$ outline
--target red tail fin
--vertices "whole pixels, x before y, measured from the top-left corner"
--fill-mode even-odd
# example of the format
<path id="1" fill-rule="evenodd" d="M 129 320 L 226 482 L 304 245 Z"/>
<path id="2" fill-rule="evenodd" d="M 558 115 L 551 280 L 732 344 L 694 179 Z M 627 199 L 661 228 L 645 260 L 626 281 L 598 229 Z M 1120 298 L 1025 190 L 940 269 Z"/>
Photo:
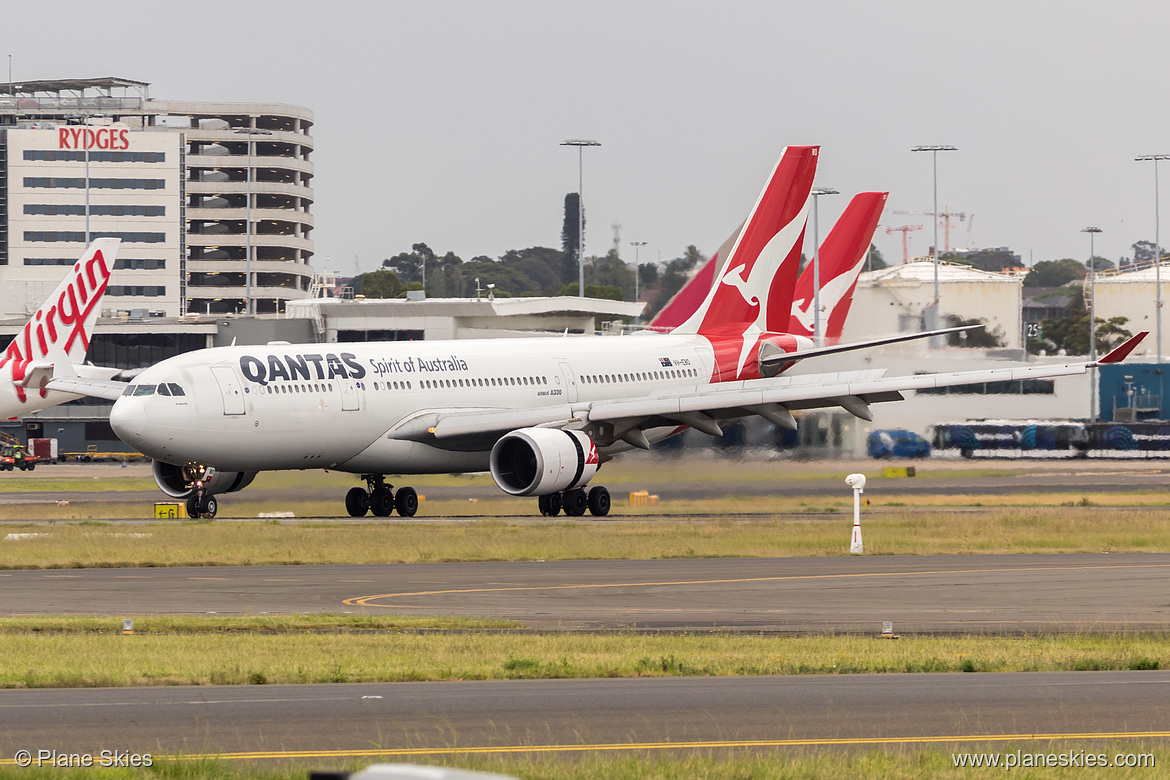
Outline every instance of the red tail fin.
<path id="1" fill-rule="evenodd" d="M 790 312 L 798 270 L 809 198 L 820 147 L 810 146 L 787 147 L 775 167 L 707 297 L 693 315 L 676 330 L 686 333 L 705 333 L 740 325 L 765 330 L 770 310 Z"/>
<path id="2" fill-rule="evenodd" d="M 859 275 L 864 265 L 864 260 L 888 195 L 883 192 L 865 192 L 855 196 L 820 247 L 820 282 L 821 330 L 826 343 L 833 344 L 840 339 Z M 783 323 L 770 321 L 770 330 L 782 331 L 812 337 L 814 329 L 814 270 L 811 262 L 802 272 L 796 284 L 796 290 L 789 320 Z"/>

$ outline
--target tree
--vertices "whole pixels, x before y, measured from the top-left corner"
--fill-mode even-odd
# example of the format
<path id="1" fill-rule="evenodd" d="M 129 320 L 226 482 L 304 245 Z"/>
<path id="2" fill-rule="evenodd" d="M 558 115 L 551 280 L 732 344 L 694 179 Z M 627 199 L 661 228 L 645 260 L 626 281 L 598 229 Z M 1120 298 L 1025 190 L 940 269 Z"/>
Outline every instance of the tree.
<path id="1" fill-rule="evenodd" d="M 865 270 L 870 271 L 879 270 L 888 267 L 888 265 L 879 249 L 875 245 L 871 243 L 866 259 Z"/>
<path id="2" fill-rule="evenodd" d="M 1113 269 L 1115 267 L 1112 261 L 1100 256 L 1093 256 L 1087 264 L 1090 270 L 1097 272 Z"/>
<path id="3" fill-rule="evenodd" d="M 600 258 L 595 257 L 590 259 L 589 267 L 587 267 L 587 287 L 591 283 L 607 287 L 614 287 L 624 291 L 621 300 L 633 300 L 634 283 L 633 272 L 621 259 L 616 249 L 611 248 L 604 257 Z"/>
<path id="4" fill-rule="evenodd" d="M 993 272 L 1000 272 L 1022 266 L 1019 256 L 1006 249 L 986 249 L 972 252 L 952 252 L 941 254 L 939 259 L 958 264 L 968 265 L 981 270 Z"/>
<path id="5" fill-rule="evenodd" d="M 362 295 L 369 299 L 375 299 L 394 298 L 398 296 L 406 289 L 395 272 L 384 269 L 380 269 L 373 272 L 359 275 L 352 280 L 351 284 L 355 293 Z"/>
<path id="6" fill-rule="evenodd" d="M 1084 279 L 1088 272 L 1085 266 L 1076 260 L 1069 258 L 1065 258 L 1054 261 L 1041 261 L 1035 264 L 1032 269 L 1023 280 L 1023 287 L 1058 287 L 1077 279 Z"/>
<path id="7" fill-rule="evenodd" d="M 564 218 L 562 232 L 562 249 L 564 260 L 562 268 L 561 278 L 564 285 L 577 280 L 579 273 L 578 253 L 580 245 L 579 241 L 580 231 L 584 223 L 583 216 L 580 211 L 580 198 L 579 193 L 567 193 L 564 200 Z"/>
<path id="8" fill-rule="evenodd" d="M 1152 265 L 1157 254 L 1157 247 L 1153 242 L 1142 240 L 1132 244 L 1133 255 L 1132 259 L 1123 257 L 1120 264 L 1122 267 L 1131 266 L 1137 269 L 1148 267 Z"/>
<path id="9" fill-rule="evenodd" d="M 1054 350 L 1064 350 L 1067 355 L 1084 355 L 1089 353 L 1089 311 L 1082 309 L 1071 311 L 1063 317 L 1044 320 L 1040 330 L 1041 337 L 1049 343 Z M 1098 353 L 1106 352 L 1120 344 L 1132 335 L 1123 326 L 1128 322 L 1128 318 L 1120 316 L 1108 319 L 1096 318 L 1096 337 Z"/>
<path id="10" fill-rule="evenodd" d="M 648 290 L 644 296 L 647 301 L 647 307 L 643 318 L 649 320 L 663 308 L 666 304 L 688 281 L 693 270 L 705 264 L 708 259 L 693 245 L 689 245 L 682 256 L 669 261 L 657 284 L 652 290 Z"/>
<path id="11" fill-rule="evenodd" d="M 435 253 L 424 243 L 417 243 L 412 245 L 412 251 L 408 253 L 401 253 L 383 261 L 383 267 L 395 272 L 403 282 L 424 281 L 423 277 L 426 272 L 435 270 Z"/>
<path id="12" fill-rule="evenodd" d="M 659 277 L 659 273 L 657 265 L 650 263 L 641 263 L 637 270 L 640 288 L 643 292 L 652 287 L 657 283 Z"/>
<path id="13" fill-rule="evenodd" d="M 590 298 L 620 301 L 624 300 L 622 289 L 620 287 L 590 284 L 585 285 L 585 297 Z M 559 294 L 563 296 L 577 297 L 578 293 L 578 286 L 575 282 L 564 287 Z"/>
<path id="14" fill-rule="evenodd" d="M 994 331 L 984 328 L 957 333 L 947 334 L 948 346 L 971 348 L 991 348 L 1003 346 L 1002 335 L 998 328 Z M 957 315 L 947 315 L 948 327 L 956 327 L 974 325 L 982 325 L 986 326 L 988 322 L 986 318 L 978 318 L 964 319 Z"/>

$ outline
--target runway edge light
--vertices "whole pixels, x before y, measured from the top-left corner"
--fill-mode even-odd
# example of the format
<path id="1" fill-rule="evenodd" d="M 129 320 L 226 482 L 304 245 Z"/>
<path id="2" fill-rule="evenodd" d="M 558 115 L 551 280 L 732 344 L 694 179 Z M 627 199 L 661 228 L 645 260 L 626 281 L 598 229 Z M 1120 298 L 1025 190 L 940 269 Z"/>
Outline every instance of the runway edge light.
<path id="1" fill-rule="evenodd" d="M 845 480 L 846 485 L 853 489 L 854 495 L 854 519 L 850 547 L 850 554 L 863 554 L 863 545 L 860 524 L 860 496 L 864 489 L 866 482 L 865 474 L 855 473 L 847 476 Z"/>
<path id="2" fill-rule="evenodd" d="M 130 617 L 123 620 L 122 633 L 125 635 L 129 635 L 134 633 L 133 626 L 133 621 Z"/>

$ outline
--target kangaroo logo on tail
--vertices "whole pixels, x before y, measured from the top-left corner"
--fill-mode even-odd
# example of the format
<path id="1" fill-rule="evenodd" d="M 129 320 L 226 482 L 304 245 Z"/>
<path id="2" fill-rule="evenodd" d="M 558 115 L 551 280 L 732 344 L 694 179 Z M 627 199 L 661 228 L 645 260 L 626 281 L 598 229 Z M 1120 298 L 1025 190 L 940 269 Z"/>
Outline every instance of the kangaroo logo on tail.
<path id="1" fill-rule="evenodd" d="M 840 339 L 860 272 L 888 194 L 883 192 L 868 192 L 855 195 L 819 249 L 821 290 L 820 295 L 822 334 L 827 344 L 836 344 Z M 769 321 L 769 329 L 810 337 L 814 336 L 814 273 L 811 262 L 802 272 L 796 284 L 796 290 L 790 318 L 785 321 Z"/>
<path id="2" fill-rule="evenodd" d="M 696 333 L 720 342 L 716 347 L 717 363 L 734 362 L 736 375 L 741 375 L 760 334 L 768 330 L 769 312 L 783 312 L 785 325 L 790 313 L 799 266 L 811 189 L 818 159 L 819 146 L 790 146 L 784 150 L 728 256 L 716 281 L 697 311 L 674 332 Z M 718 372 L 727 376 L 726 367 Z"/>
<path id="3" fill-rule="evenodd" d="M 83 363 L 98 312 L 98 308 L 109 282 L 120 239 L 100 238 L 91 243 L 82 257 L 0 356 L 0 371 L 7 374 L 6 379 L 14 384 L 18 400 L 23 404 L 27 399 L 25 389 L 20 383 L 24 380 L 30 363 L 39 360 L 50 360 L 51 345 L 56 347 L 55 354 L 65 353 L 71 362 Z M 45 397 L 47 391 L 41 389 L 41 397 Z"/>

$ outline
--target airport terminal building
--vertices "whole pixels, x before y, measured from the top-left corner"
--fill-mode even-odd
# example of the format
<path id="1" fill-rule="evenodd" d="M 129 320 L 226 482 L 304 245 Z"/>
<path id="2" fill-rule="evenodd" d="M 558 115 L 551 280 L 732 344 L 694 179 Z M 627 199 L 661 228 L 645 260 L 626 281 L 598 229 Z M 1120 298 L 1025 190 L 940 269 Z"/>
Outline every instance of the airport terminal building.
<path id="1" fill-rule="evenodd" d="M 25 319 L 58 283 L 65 268 L 80 257 L 88 237 L 114 236 L 123 241 L 102 312 L 113 318 L 179 317 L 186 314 L 281 313 L 286 301 L 308 297 L 313 268 L 312 111 L 289 105 L 161 101 L 149 97 L 149 84 L 126 79 L 104 78 L 26 82 L 0 85 L 0 290 L 0 321 Z"/>

